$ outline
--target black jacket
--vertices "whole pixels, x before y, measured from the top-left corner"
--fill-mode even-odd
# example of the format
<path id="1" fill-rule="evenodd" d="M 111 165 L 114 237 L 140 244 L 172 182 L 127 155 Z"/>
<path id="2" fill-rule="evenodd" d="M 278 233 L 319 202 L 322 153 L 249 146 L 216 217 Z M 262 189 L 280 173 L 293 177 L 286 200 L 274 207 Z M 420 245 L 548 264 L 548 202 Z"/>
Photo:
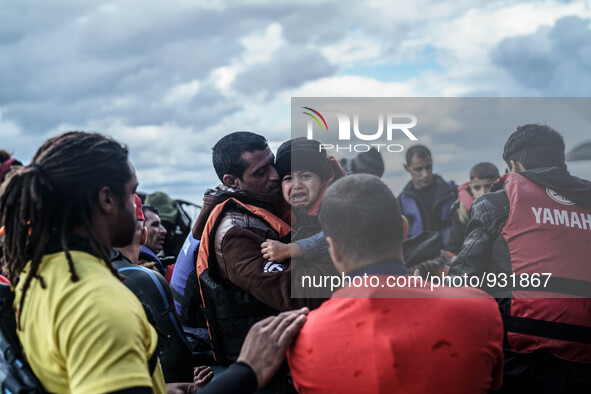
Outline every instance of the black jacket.
<path id="1" fill-rule="evenodd" d="M 434 174 L 432 187 L 434 195 L 431 206 L 427 207 L 422 203 L 418 193 L 412 186 L 412 181 L 407 184 L 401 193 L 398 198 L 402 213 L 405 215 L 409 222 L 409 237 L 412 237 L 423 231 L 436 231 L 441 232 L 445 243 L 451 226 L 451 221 L 450 208 L 458 196 L 457 191 L 457 186 L 452 182 L 447 182 L 438 175 Z"/>

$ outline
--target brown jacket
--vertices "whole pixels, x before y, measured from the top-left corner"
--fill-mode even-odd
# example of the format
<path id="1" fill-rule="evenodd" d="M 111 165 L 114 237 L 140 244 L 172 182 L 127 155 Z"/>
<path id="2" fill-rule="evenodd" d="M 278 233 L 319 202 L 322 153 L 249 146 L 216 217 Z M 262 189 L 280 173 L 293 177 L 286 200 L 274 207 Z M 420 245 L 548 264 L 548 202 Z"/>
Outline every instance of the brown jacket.
<path id="1" fill-rule="evenodd" d="M 331 262 L 323 261 L 307 262 L 302 259 L 295 259 L 277 263 L 264 259 L 261 252 L 261 244 L 267 239 L 279 240 L 279 234 L 268 225 L 265 221 L 246 210 L 236 209 L 227 210 L 219 223 L 215 236 L 215 253 L 221 277 L 242 289 L 273 309 L 283 311 L 307 306 L 314 309 L 331 295 L 323 289 L 303 289 L 300 284 L 303 275 L 317 276 L 338 275 Z M 276 214 L 276 201 L 274 196 L 252 194 L 221 187 L 207 190 L 202 210 L 193 228 L 193 236 L 200 240 L 209 215 L 214 207 L 232 197 L 244 203 L 262 208 L 274 215 Z M 292 292 L 301 298 L 292 298 Z M 292 287 L 292 273 L 294 278 Z"/>

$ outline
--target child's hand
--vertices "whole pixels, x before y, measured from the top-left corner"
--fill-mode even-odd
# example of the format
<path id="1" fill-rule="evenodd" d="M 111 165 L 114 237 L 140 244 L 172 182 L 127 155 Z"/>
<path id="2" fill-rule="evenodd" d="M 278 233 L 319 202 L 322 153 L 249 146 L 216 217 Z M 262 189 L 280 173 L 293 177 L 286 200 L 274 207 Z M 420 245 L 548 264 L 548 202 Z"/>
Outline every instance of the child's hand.
<path id="1" fill-rule="evenodd" d="M 291 258 L 291 249 L 290 244 L 285 244 L 278 241 L 268 239 L 261 244 L 261 251 L 265 259 L 270 261 L 277 262 L 282 262 L 286 260 Z"/>

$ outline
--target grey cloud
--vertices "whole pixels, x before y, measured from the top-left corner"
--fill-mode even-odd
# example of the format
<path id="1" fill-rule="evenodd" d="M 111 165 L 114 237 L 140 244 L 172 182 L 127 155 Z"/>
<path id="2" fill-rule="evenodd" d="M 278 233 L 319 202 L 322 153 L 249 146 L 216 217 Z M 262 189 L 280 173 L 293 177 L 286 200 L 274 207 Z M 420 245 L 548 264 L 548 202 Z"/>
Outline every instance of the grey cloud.
<path id="1" fill-rule="evenodd" d="M 246 35 L 264 29 L 271 23 L 280 23 L 287 43 L 268 64 L 248 70 L 237 78 L 235 86 L 241 91 L 248 93 L 266 91 L 269 98 L 286 88 L 298 86 L 307 81 L 333 74 L 336 69 L 319 53 L 305 48 L 311 45 L 323 45 L 343 37 L 368 11 L 361 5 L 336 6 L 332 1 L 315 4 L 279 4 L 237 5 L 222 9 L 207 9 L 187 3 L 134 1 L 114 3 L 57 0 L 50 3 L 27 0 L 6 0 L 0 9 L 0 108 L 3 118 L 17 123 L 28 132 L 38 132 L 51 129 L 62 123 L 81 124 L 85 121 L 106 118 L 118 118 L 130 125 L 161 124 L 173 120 L 182 125 L 209 126 L 223 116 L 239 110 L 214 85 L 203 83 L 213 69 L 230 64 L 245 50 L 239 40 Z M 196 80 L 201 82 L 199 93 L 182 107 L 162 107 L 162 99 L 172 87 Z"/>
<path id="2" fill-rule="evenodd" d="M 85 120 L 106 117 L 118 117 L 133 125 L 154 123 L 159 124 L 173 119 L 181 124 L 193 123 L 200 111 L 208 116 L 199 119 L 202 126 L 234 110 L 232 104 L 222 105 L 224 98 L 214 85 L 202 84 L 199 94 L 189 104 L 190 108 L 163 108 L 160 101 L 173 86 L 196 80 L 204 80 L 214 68 L 226 64 L 243 49 L 238 40 L 253 28 L 256 21 L 227 23 L 224 12 L 177 8 L 175 12 L 162 9 L 148 12 L 149 7 L 115 13 L 110 19 L 100 7 L 75 8 L 78 13 L 66 12 L 66 17 L 57 18 L 60 22 L 52 25 L 28 23 L 28 29 L 19 29 L 14 24 L 3 28 L 13 30 L 18 39 L 9 39 L 10 34 L 2 30 L 4 40 L 0 40 L 0 105 L 5 119 L 16 121 L 29 132 L 41 129 L 50 129 L 61 123 L 78 123 Z M 3 10 L 2 20 L 19 13 L 18 6 L 13 4 L 12 10 Z M 65 7 L 64 3 L 56 3 L 46 11 L 50 15 Z M 208 106 L 214 107 L 209 111 L 203 110 Z"/>
<path id="3" fill-rule="evenodd" d="M 213 69 L 230 64 L 243 53 L 241 38 L 256 31 L 263 31 L 271 22 L 284 25 L 284 37 L 288 43 L 302 43 L 296 50 L 304 60 L 328 65 L 316 52 L 301 50 L 308 41 L 334 34 L 332 27 L 322 23 L 325 13 L 314 12 L 327 6 L 270 5 L 236 6 L 222 10 L 210 10 L 168 2 L 130 2 L 114 3 L 67 1 L 38 2 L 30 0 L 6 1 L 0 8 L 0 108 L 2 120 L 20 126 L 21 134 L 2 141 L 3 147 L 8 147 L 24 160 L 28 160 L 40 144 L 48 137 L 67 130 L 60 128 L 94 130 L 111 134 L 129 145 L 132 159 L 147 190 L 164 189 L 188 198 L 197 198 L 205 187 L 217 183 L 211 164 L 211 146 L 228 130 L 213 126 L 229 115 L 242 109 L 207 79 Z M 177 105 L 162 102 L 173 87 L 199 80 L 199 91 L 195 96 Z M 282 83 L 295 87 L 302 81 L 291 77 L 288 73 L 278 73 L 263 88 L 271 95 L 283 89 Z M 141 131 L 131 138 L 125 127 L 160 125 L 159 137 L 142 138 Z M 323 27 L 313 36 L 297 33 L 307 22 Z M 286 65 L 300 67 L 302 63 L 292 58 Z M 269 137 L 283 140 L 289 137 L 278 134 L 269 133 Z M 313 64 L 308 78 L 320 74 Z M 236 129 L 248 129 L 250 125 L 235 125 Z M 186 174 L 187 181 L 179 181 L 179 174 Z M 285 66 L 283 62 L 275 62 L 275 66 Z M 253 84 L 254 92 L 261 88 Z M 176 131 L 176 127 L 189 131 Z"/>
<path id="4" fill-rule="evenodd" d="M 491 56 L 494 63 L 504 69 L 519 83 L 526 87 L 536 89 L 540 95 L 575 96 L 587 96 L 591 90 L 591 75 L 588 71 L 591 67 L 591 32 L 588 19 L 583 19 L 577 16 L 567 16 L 557 21 L 554 27 L 545 27 L 530 35 L 509 38 L 504 40 L 492 51 Z"/>
<path id="5" fill-rule="evenodd" d="M 335 66 L 331 65 L 320 52 L 300 47 L 289 46 L 289 47 L 283 46 L 273 54 L 272 59 L 267 63 L 254 65 L 248 70 L 237 77 L 233 85 L 238 90 L 245 93 L 253 91 L 258 91 L 275 92 L 287 88 L 292 88 L 297 87 L 308 81 L 331 75 L 336 71 Z"/>
<path id="6" fill-rule="evenodd" d="M 42 127 L 51 128 L 62 122 L 74 122 L 101 117 L 119 117 L 132 124 L 161 123 L 175 118 L 180 123 L 194 122 L 194 116 L 188 117 L 178 113 L 189 108 L 163 107 L 161 101 L 169 90 L 176 85 L 205 78 L 216 63 L 207 60 L 201 65 L 199 58 L 206 48 L 203 46 L 199 49 L 180 51 L 164 49 L 159 59 L 139 61 L 111 60 L 107 58 L 100 60 L 86 60 L 57 62 L 43 67 L 19 67 L 13 63 L 13 76 L 8 72 L 3 73 L 8 80 L 0 84 L 5 87 L 0 94 L 0 101 L 5 107 L 4 116 L 8 119 L 16 119 L 25 129 Z M 203 83 L 199 93 L 192 102 L 198 109 L 204 106 L 215 106 L 224 99 L 214 86 Z M 125 105 L 114 105 L 120 99 L 124 99 Z M 215 56 L 217 51 L 214 47 L 210 52 Z M 229 56 L 217 56 L 218 61 L 224 58 Z M 221 115 L 212 112 L 212 116 Z M 193 115 L 199 111 L 192 111 Z M 201 120 L 207 122 L 207 118 Z"/>
<path id="7" fill-rule="evenodd" d="M 339 42 L 352 31 L 360 28 L 363 37 L 383 41 L 384 36 L 395 49 L 401 37 L 417 28 L 428 16 L 416 21 L 385 17 L 362 2 L 347 1 L 299 2 L 260 2 L 254 5 L 236 4 L 223 9 L 206 9 L 186 0 L 109 2 L 103 1 L 55 0 L 48 2 L 33 0 L 2 0 L 0 11 L 0 108 L 2 121 L 20 126 L 23 132 L 11 141 L 1 141 L 3 145 L 10 143 L 18 156 L 24 159 L 51 133 L 60 132 L 58 125 L 66 124 L 74 128 L 95 127 L 95 131 L 108 132 L 128 143 L 143 184 L 168 191 L 181 190 L 199 195 L 205 183 L 210 186 L 217 181 L 211 165 L 211 146 L 230 129 L 269 128 L 252 131 L 264 133 L 273 142 L 289 139 L 289 128 L 268 126 L 254 118 L 254 124 L 233 124 L 225 118 L 244 109 L 214 84 L 205 82 L 213 69 L 234 63 L 243 54 L 242 37 L 255 32 L 263 32 L 272 22 L 281 25 L 285 42 L 268 63 L 251 67 L 236 77 L 234 87 L 248 96 L 264 91 L 266 100 L 285 99 L 280 95 L 285 89 L 335 73 L 335 66 L 314 49 Z M 164 99 L 173 87 L 196 80 L 200 82 L 198 94 L 177 105 L 163 103 Z M 123 127 L 160 126 L 162 136 L 146 138 L 142 134 L 116 130 L 119 123 Z M 178 179 L 180 170 L 187 174 L 187 185 Z M 431 139 L 436 144 L 446 142 L 444 135 Z M 467 136 L 465 141 L 477 143 L 477 137 Z M 567 30 L 580 35 L 567 25 Z"/>
<path id="8" fill-rule="evenodd" d="M 62 26 L 73 18 L 77 17 L 80 13 L 89 8 L 88 4 L 74 0 L 53 0 L 50 2 L 40 2 L 36 0 L 3 0 L 0 9 L 0 46 L 13 44 L 35 32 L 46 32 L 51 31 Z"/>

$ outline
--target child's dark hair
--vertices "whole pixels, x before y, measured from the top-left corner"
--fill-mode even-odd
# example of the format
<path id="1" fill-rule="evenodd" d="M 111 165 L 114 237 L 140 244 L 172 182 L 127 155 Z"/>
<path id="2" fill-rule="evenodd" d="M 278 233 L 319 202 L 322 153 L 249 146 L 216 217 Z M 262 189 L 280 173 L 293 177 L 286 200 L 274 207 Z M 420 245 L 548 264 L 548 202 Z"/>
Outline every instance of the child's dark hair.
<path id="1" fill-rule="evenodd" d="M 474 178 L 485 179 L 496 179 L 500 177 L 498 169 L 494 164 L 487 162 L 483 162 L 475 165 L 470 171 L 470 181 Z"/>

